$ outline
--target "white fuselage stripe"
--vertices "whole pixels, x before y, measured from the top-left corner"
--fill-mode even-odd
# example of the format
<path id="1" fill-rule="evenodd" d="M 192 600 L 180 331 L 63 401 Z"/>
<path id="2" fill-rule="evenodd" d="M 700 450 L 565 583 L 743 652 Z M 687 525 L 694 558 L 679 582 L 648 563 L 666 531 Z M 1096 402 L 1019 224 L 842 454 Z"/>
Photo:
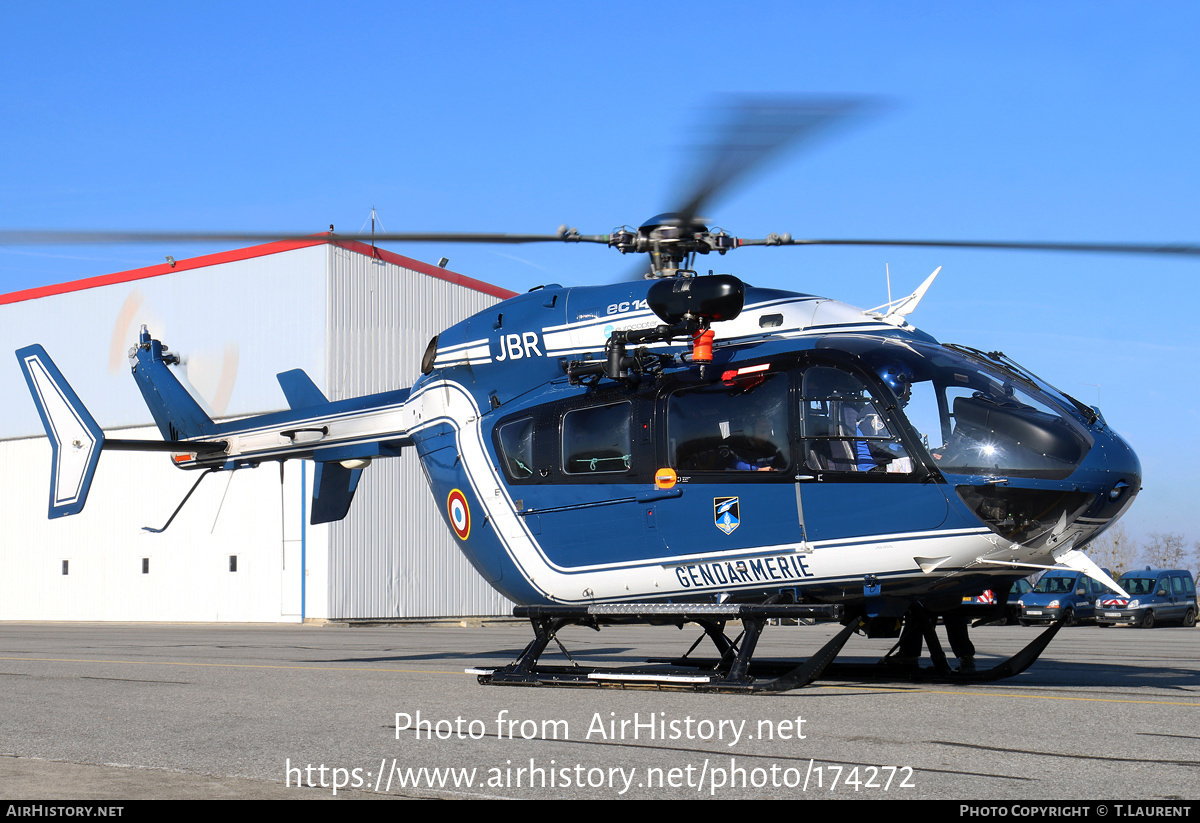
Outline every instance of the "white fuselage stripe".
<path id="1" fill-rule="evenodd" d="M 488 453 L 479 409 L 469 392 L 460 385 L 445 380 L 425 386 L 408 400 L 420 413 L 421 421 L 412 431 L 443 423 L 456 429 L 458 450 L 469 485 L 509 558 L 531 586 L 549 598 L 561 602 L 694 596 L 705 592 L 680 584 L 675 567 L 732 562 L 767 553 L 802 556 L 814 568 L 815 577 L 789 580 L 774 585 L 809 585 L 835 579 L 861 577 L 865 568 L 878 575 L 922 575 L 915 557 L 935 556 L 949 558 L 941 565 L 948 569 L 972 564 L 980 555 L 996 549 L 993 537 L 984 529 L 916 532 L 813 544 L 790 543 L 686 556 L 673 555 L 630 562 L 603 563 L 567 568 L 552 562 L 517 513 L 508 489 Z M 769 584 L 759 581 L 723 587 L 719 590 L 757 589 Z M 883 555 L 879 547 L 889 540 L 903 543 Z"/>

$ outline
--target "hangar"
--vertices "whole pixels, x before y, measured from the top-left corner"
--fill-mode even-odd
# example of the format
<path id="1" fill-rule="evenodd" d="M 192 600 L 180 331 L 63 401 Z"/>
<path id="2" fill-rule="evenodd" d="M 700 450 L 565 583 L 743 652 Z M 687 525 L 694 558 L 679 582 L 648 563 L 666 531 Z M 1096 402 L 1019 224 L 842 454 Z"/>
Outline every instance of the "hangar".
<path id="1" fill-rule="evenodd" d="M 278 242 L 0 296 L 0 342 L 11 355 L 0 371 L 0 496 L 5 534 L 0 546 L 0 620 L 221 621 L 292 622 L 307 620 L 392 619 L 509 615 L 512 605 L 489 587 L 458 551 L 411 452 L 369 466 L 345 521 L 313 526 L 306 521 L 314 468 L 302 460 L 216 474 L 200 485 L 165 533 L 153 534 L 142 527 L 162 528 L 199 475 L 178 470 L 161 454 L 104 451 L 86 507 L 76 516 L 47 520 L 50 447 L 12 351 L 36 341 L 45 347 L 101 426 L 117 438 L 160 438 L 129 371 L 127 353 L 143 325 L 181 357 L 178 375 L 213 419 L 230 419 L 288 408 L 275 374 L 302 367 L 331 401 L 405 387 L 418 377 L 421 356 L 432 335 L 514 293 L 410 258 L 331 235 Z"/>

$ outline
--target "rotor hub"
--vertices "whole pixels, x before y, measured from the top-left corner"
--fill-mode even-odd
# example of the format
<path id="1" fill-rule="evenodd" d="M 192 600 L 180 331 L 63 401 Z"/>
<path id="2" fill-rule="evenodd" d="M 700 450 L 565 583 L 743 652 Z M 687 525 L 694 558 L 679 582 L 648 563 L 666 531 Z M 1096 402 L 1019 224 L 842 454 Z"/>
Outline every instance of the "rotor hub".
<path id="1" fill-rule="evenodd" d="M 655 278 L 676 276 L 682 270 L 690 269 L 695 254 L 707 254 L 714 251 L 723 254 L 737 245 L 737 239 L 720 229 L 714 231 L 698 219 L 688 219 L 677 213 L 668 212 L 652 217 L 635 230 L 622 226 L 610 234 L 609 244 L 623 253 L 648 253 L 651 257 L 651 270 L 647 277 Z"/>

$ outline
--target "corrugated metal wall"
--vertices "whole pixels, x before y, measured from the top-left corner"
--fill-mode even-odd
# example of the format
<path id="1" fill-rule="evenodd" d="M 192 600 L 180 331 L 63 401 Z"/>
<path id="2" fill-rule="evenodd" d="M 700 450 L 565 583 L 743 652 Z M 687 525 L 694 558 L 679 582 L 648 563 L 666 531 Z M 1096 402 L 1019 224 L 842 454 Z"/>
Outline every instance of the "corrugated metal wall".
<path id="1" fill-rule="evenodd" d="M 330 616 L 346 618 L 510 615 L 512 604 L 489 587 L 459 552 L 425 483 L 415 452 L 407 451 L 401 459 L 377 461 L 365 471 L 348 518 L 330 527 Z M 420 359 L 432 335 L 497 302 L 496 298 L 386 262 L 329 246 L 327 383 L 331 400 L 411 386 L 419 374 Z"/>

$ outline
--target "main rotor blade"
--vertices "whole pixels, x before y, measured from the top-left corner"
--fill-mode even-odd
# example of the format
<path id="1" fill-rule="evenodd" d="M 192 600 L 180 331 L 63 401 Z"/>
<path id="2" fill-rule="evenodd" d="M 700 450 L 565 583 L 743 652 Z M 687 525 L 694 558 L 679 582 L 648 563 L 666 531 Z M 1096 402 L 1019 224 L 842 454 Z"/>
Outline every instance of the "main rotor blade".
<path id="1" fill-rule="evenodd" d="M 952 248 L 1047 251 L 1169 255 L 1184 256 L 1200 256 L 1200 244 L 1101 243 L 1043 241 L 1013 241 L 858 239 L 800 239 L 776 236 L 763 239 L 738 239 L 738 246 L 807 245 L 869 246 Z"/>
<path id="2" fill-rule="evenodd" d="M 609 235 L 412 232 L 408 233 L 345 234 L 331 233 L 306 234 L 279 232 L 78 231 L 39 230 L 0 230 L 0 245 L 101 245 L 173 243 L 240 242 L 256 243 L 292 240 L 314 240 L 372 242 L 421 242 L 514 244 L 548 242 L 580 242 L 608 244 Z M 1200 244 L 1180 243 L 1165 244 L 1038 241 L 929 240 L 838 238 L 792 238 L 786 235 L 773 235 L 762 239 L 738 238 L 737 246 L 818 245 L 846 246 L 913 247 L 1015 250 L 1191 256 L 1200 256 Z"/>
<path id="3" fill-rule="evenodd" d="M 704 156 L 698 166 L 697 180 L 690 195 L 676 212 L 682 217 L 681 224 L 688 225 L 712 199 L 784 149 L 804 139 L 812 139 L 866 108 L 866 99 L 860 98 L 781 97 L 749 98 L 727 108 L 725 122 L 718 126 L 714 141 L 701 149 Z"/>
<path id="4" fill-rule="evenodd" d="M 374 242 L 424 242 L 513 244 L 543 242 L 577 242 L 608 243 L 608 235 L 549 234 L 461 233 L 428 232 L 363 234 L 260 232 L 94 231 L 21 230 L 0 230 L 0 245 L 81 245 L 227 242 L 267 242 L 291 240 L 316 240 Z"/>

